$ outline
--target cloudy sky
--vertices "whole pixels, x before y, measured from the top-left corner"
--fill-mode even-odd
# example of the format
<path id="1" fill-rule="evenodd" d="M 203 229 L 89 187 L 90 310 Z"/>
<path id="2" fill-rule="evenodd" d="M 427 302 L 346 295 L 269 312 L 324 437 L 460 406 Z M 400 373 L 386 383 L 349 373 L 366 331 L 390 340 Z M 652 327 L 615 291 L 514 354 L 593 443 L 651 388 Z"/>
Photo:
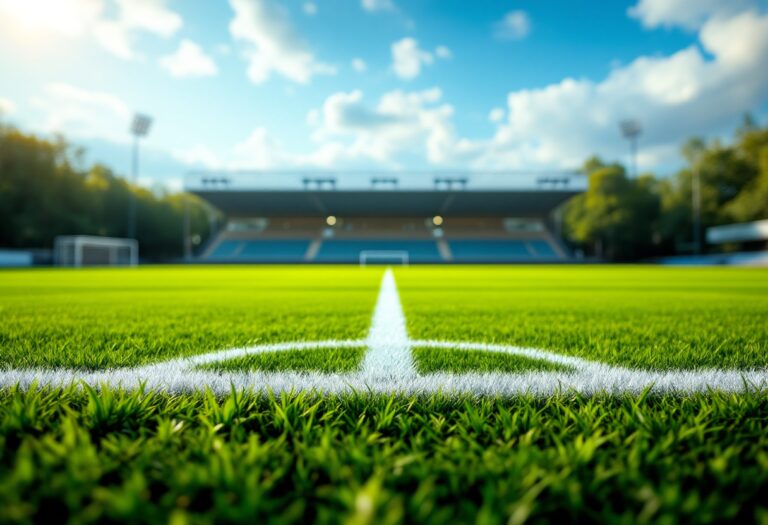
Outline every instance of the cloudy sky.
<path id="1" fill-rule="evenodd" d="M 626 161 L 627 147 L 617 130 L 620 120 L 633 117 L 642 123 L 640 166 L 664 173 L 677 167 L 679 143 L 689 136 L 728 137 L 747 110 L 764 122 L 768 114 L 768 0 L 530 0 L 0 0 L 0 109 L 3 120 L 39 133 L 60 132 L 90 150 L 89 158 L 106 162 L 122 174 L 129 170 L 129 121 L 135 110 L 151 114 L 156 120 L 143 148 L 143 182 L 176 185 L 189 169 L 348 168 L 410 169 L 536 169 L 577 167 L 590 154 Z"/>

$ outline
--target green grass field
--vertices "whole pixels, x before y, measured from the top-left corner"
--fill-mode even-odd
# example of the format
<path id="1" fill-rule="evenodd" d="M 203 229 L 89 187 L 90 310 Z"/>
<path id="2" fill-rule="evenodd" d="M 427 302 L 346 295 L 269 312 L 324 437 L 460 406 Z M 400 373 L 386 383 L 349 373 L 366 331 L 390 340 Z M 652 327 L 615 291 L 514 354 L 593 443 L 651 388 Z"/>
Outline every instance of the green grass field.
<path id="1" fill-rule="evenodd" d="M 587 395 L 565 391 L 552 396 L 480 396 L 434 393 L 428 395 L 296 392 L 279 395 L 236 391 L 220 397 L 209 392 L 167 393 L 77 384 L 69 387 L 0 388 L 0 522 L 51 522 L 92 523 L 110 521 L 189 523 L 235 522 L 296 523 L 514 523 L 577 522 L 646 523 L 768 523 L 768 392 L 731 393 Z M 62 368 L 89 371 L 119 369 L 249 345 L 301 341 L 366 339 L 384 269 L 348 267 L 164 267 L 135 269 L 0 271 L 0 370 Z M 755 269 L 692 269 L 649 267 L 497 267 L 397 267 L 395 275 L 410 338 L 526 346 L 640 370 L 765 369 L 768 362 L 768 271 Z M 204 366 L 220 374 L 242 371 L 352 372 L 361 368 L 365 346 L 260 353 Z M 473 350 L 417 347 L 411 352 L 418 373 L 554 371 L 563 367 L 546 362 Z"/>

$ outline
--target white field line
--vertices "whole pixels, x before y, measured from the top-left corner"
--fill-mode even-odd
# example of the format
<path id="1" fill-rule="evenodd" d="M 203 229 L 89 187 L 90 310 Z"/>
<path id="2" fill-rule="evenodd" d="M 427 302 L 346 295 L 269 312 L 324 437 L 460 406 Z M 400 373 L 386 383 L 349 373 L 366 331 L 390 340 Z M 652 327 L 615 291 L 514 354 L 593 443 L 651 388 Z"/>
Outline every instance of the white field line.
<path id="1" fill-rule="evenodd" d="M 265 352 L 286 351 L 296 351 L 326 348 L 357 348 L 367 346 L 367 340 L 331 340 L 311 342 L 302 342 L 267 344 L 212 352 L 191 356 L 186 356 L 155 364 L 135 368 L 137 372 L 154 373 L 169 371 L 184 371 L 208 364 L 235 359 Z"/>
<path id="2" fill-rule="evenodd" d="M 373 381 L 380 380 L 389 381 L 395 378 L 410 378 L 416 376 L 416 372 L 409 345 L 409 340 L 406 329 L 406 322 L 392 271 L 387 268 L 383 277 L 367 341 L 368 350 L 364 357 L 362 368 L 362 375 L 369 378 Z"/>
<path id="3" fill-rule="evenodd" d="M 22 369 L 0 370 L 0 387 L 43 385 L 60 386 L 84 382 L 95 387 L 106 385 L 128 389 L 144 388 L 172 392 L 194 392 L 208 388 L 223 395 L 234 389 L 281 392 L 304 390 L 314 390 L 327 393 L 362 392 L 421 394 L 438 393 L 465 393 L 479 395 L 501 395 L 528 394 L 543 396 L 572 391 L 587 395 L 598 393 L 620 394 L 641 392 L 646 390 L 684 394 L 709 391 L 742 392 L 749 390 L 768 390 L 768 370 L 692 370 L 648 371 L 618 367 L 537 349 L 505 345 L 427 340 L 410 340 L 407 335 L 405 321 L 392 272 L 388 270 L 384 275 L 369 334 L 366 340 L 357 340 L 280 343 L 239 348 L 174 359 L 161 363 L 139 367 L 89 372 L 67 369 Z M 318 348 L 347 348 L 368 346 L 361 371 L 347 374 L 327 374 L 312 372 L 220 372 L 198 368 L 203 365 L 264 352 L 308 350 Z M 563 365 L 571 370 L 563 372 L 487 373 L 441 373 L 417 375 L 410 352 L 413 347 L 430 347 L 507 353 Z"/>
<path id="4" fill-rule="evenodd" d="M 282 373 L 244 372 L 221 373 L 197 369 L 177 370 L 159 370 L 155 373 L 142 373 L 137 369 L 117 369 L 100 372 L 83 372 L 68 370 L 8 370 L 0 372 L 0 385 L 6 386 L 19 385 L 24 388 L 36 385 L 64 386 L 84 382 L 98 388 L 104 384 L 131 390 L 143 385 L 146 389 L 178 393 L 200 391 L 208 388 L 223 395 L 234 389 L 281 392 L 305 390 L 315 390 L 326 393 L 361 392 L 424 394 L 441 392 L 446 394 L 465 393 L 480 395 L 501 395 L 528 394 L 543 396 L 572 391 L 587 395 L 599 393 L 618 394 L 635 394 L 647 389 L 656 392 L 687 394 L 712 391 L 737 392 L 768 389 L 768 376 L 765 371 L 733 371 L 715 370 L 654 372 L 634 370 L 620 371 L 606 366 L 602 373 L 594 374 L 551 372 L 534 372 L 515 374 L 491 373 L 473 373 L 459 374 L 441 373 L 412 377 L 371 380 L 362 374 L 333 374 L 286 372 Z"/>

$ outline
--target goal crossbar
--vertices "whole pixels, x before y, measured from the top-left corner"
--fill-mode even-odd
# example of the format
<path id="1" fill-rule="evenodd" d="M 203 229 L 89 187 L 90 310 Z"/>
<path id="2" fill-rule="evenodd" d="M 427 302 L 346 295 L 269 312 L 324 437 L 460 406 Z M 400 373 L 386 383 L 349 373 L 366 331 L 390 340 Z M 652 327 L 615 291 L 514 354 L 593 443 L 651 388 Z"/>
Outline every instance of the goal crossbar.
<path id="1" fill-rule="evenodd" d="M 73 236 L 60 236 L 55 239 L 54 248 L 54 262 L 60 266 L 106 266 L 113 265 L 136 266 L 138 262 L 138 242 L 134 239 L 117 238 L 81 235 Z"/>
<path id="2" fill-rule="evenodd" d="M 359 259 L 360 266 L 365 266 L 370 263 L 378 260 L 382 264 L 390 263 L 394 260 L 400 260 L 401 264 L 405 266 L 409 265 L 409 255 L 408 251 L 402 250 L 364 250 L 360 252 Z"/>

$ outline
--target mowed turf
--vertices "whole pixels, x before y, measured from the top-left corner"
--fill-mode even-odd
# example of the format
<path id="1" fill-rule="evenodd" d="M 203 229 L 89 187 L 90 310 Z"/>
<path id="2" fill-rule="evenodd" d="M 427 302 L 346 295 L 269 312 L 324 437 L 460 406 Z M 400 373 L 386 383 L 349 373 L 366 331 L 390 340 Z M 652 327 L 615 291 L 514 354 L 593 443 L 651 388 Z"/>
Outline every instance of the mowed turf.
<path id="1" fill-rule="evenodd" d="M 158 267 L 135 269 L 44 270 L 0 272 L 0 367 L 66 367 L 96 370 L 111 367 L 123 367 L 160 361 L 174 357 L 255 344 L 309 340 L 358 339 L 366 336 L 381 279 L 381 270 L 356 268 L 248 267 Z"/>
<path id="2" fill-rule="evenodd" d="M 338 373 L 353 372 L 359 369 L 367 348 L 361 346 L 352 348 L 318 348 L 295 350 L 268 351 L 200 366 L 203 369 L 225 372 L 259 370 L 267 372 L 292 371 L 308 371 L 326 373 Z"/>
<path id="3" fill-rule="evenodd" d="M 489 266 L 485 267 L 416 267 L 396 269 L 395 273 L 411 338 L 498 343 L 534 347 L 612 364 L 647 369 L 729 368 L 734 369 L 764 368 L 768 363 L 768 270 L 753 268 L 688 268 L 600 266 L 562 267 Z"/>
<path id="4" fill-rule="evenodd" d="M 768 523 L 768 392 L 729 394 L 586 396 L 565 392 L 549 398 L 436 395 L 379 395 L 363 392 L 327 396 L 307 391 L 273 395 L 236 392 L 221 398 L 208 392 L 173 394 L 73 386 L 68 388 L 0 389 L 0 523 L 98 523 L 119 521 L 169 523 L 505 523 Z M 2 366 L 70 366 L 93 368 L 131 365 L 254 343 L 328 339 L 362 339 L 367 332 L 383 270 L 379 268 L 203 267 L 120 270 L 0 272 L 0 351 Z M 645 368 L 764 367 L 767 344 L 766 270 L 609 267 L 413 267 L 395 270 L 411 338 L 492 342 L 535 347 L 612 363 Z M 363 350 L 334 348 L 258 354 L 213 365 L 217 370 L 334 370 L 359 368 Z M 528 371 L 552 365 L 513 356 L 417 347 L 413 353 L 419 371 Z"/>
<path id="5" fill-rule="evenodd" d="M 768 399 L 765 394 L 730 395 L 583 397 L 566 395 L 545 399 L 522 396 L 500 399 L 445 396 L 413 397 L 359 394 L 324 397 L 303 393 L 279 397 L 235 394 L 219 399 L 200 393 L 182 396 L 69 389 L 33 391 L 0 390 L 0 522 L 9 523 L 312 523 L 520 524 L 525 523 L 764 523 L 768 515 L 768 431 Z"/>
<path id="6" fill-rule="evenodd" d="M 475 350 L 466 350 L 446 348 L 418 347 L 412 349 L 415 367 L 420 374 L 427 374 L 437 372 L 452 372 L 456 373 L 475 372 L 503 372 L 510 373 L 534 371 L 573 371 L 569 367 L 546 361 L 529 358 L 522 356 L 497 352 L 486 352 Z"/>

